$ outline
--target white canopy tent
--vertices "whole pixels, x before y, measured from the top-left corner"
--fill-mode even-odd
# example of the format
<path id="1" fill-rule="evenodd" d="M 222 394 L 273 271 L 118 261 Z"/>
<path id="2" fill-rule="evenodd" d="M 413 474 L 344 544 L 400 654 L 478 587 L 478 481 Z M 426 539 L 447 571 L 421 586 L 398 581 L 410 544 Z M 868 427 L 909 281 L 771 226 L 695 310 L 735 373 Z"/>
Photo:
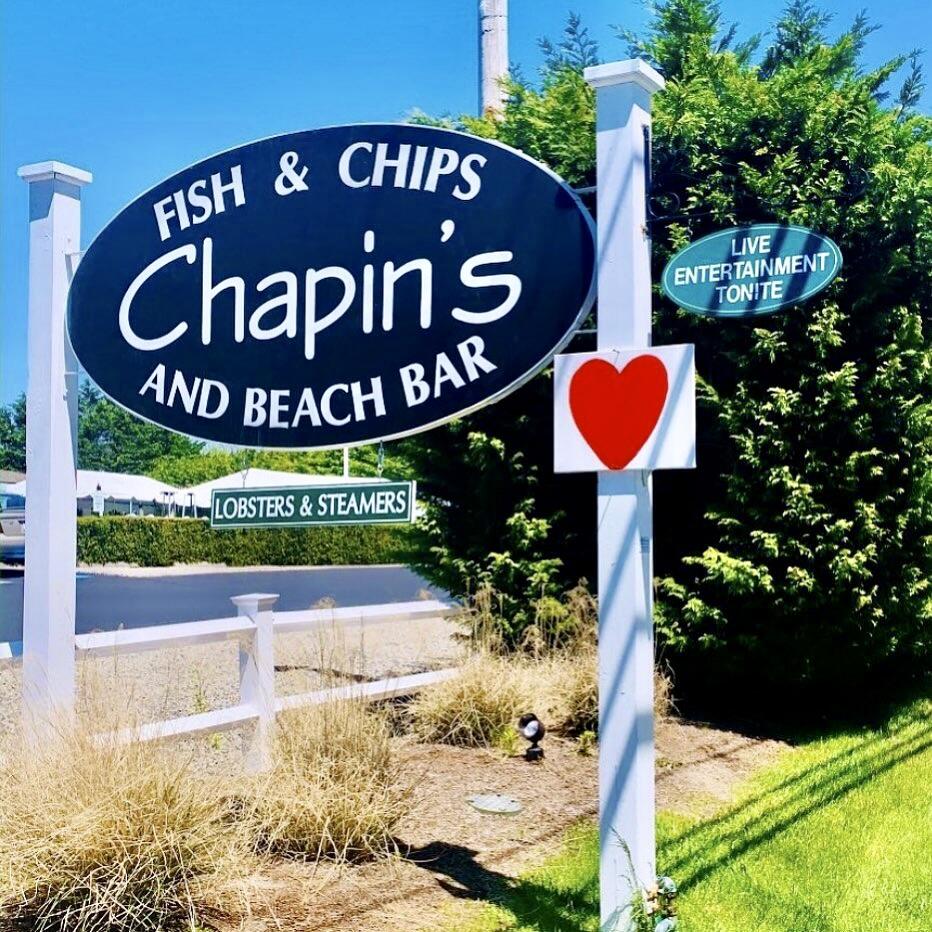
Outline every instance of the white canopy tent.
<path id="1" fill-rule="evenodd" d="M 134 513 L 138 513 L 136 506 L 151 506 L 156 505 L 168 509 L 175 503 L 180 504 L 182 490 L 175 486 L 146 476 L 119 473 L 97 470 L 80 470 L 76 472 L 77 500 L 80 504 L 83 500 L 92 501 L 96 494 L 103 494 L 105 502 L 118 503 L 129 511 L 131 506 Z M 5 491 L 23 496 L 27 495 L 28 478 L 19 482 L 7 484 Z M 91 508 L 89 504 L 85 511 L 90 514 Z"/>
<path id="2" fill-rule="evenodd" d="M 176 499 L 178 503 L 187 506 L 191 500 L 188 495 L 193 496 L 193 504 L 199 510 L 209 511 L 211 504 L 211 498 L 213 490 L 241 489 L 245 488 L 256 489 L 329 485 L 347 485 L 388 481 L 371 477 L 348 477 L 329 475 L 318 475 L 302 474 L 257 468 L 248 468 L 180 491 Z"/>
<path id="3" fill-rule="evenodd" d="M 106 513 L 159 514 L 194 517 L 210 513 L 212 491 L 216 489 L 255 489 L 333 485 L 348 485 L 389 481 L 373 477 L 349 477 L 329 475 L 314 475 L 256 468 L 249 468 L 187 488 L 178 487 L 146 476 L 116 473 L 96 470 L 77 470 L 77 501 L 81 514 L 92 514 L 94 495 L 104 495 Z M 0 491 L 26 496 L 27 480 L 0 485 Z"/>

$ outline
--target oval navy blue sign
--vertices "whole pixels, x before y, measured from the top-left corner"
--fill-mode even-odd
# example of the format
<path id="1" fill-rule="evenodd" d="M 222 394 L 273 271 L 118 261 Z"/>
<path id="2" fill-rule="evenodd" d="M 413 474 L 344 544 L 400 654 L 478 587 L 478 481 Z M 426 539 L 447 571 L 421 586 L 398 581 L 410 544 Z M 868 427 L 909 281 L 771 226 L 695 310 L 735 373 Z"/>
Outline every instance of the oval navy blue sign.
<path id="1" fill-rule="evenodd" d="M 150 421 L 191 436 L 246 446 L 324 448 L 396 437 L 427 429 L 504 396 L 540 369 L 566 343 L 594 298 L 594 239 L 591 218 L 570 189 L 549 170 L 502 144 L 436 128 L 390 124 L 335 127 L 274 137 L 216 155 L 173 176 L 130 204 L 99 234 L 82 258 L 69 292 L 68 325 L 72 345 L 87 374 L 111 399 Z"/>
<path id="2" fill-rule="evenodd" d="M 673 256 L 664 269 L 661 283 L 663 291 L 678 305 L 693 313 L 713 317 L 753 316 L 771 313 L 805 300 L 828 286 L 842 268 L 841 251 L 831 239 L 806 228 L 774 224 L 759 224 L 719 231 L 695 241 Z"/>

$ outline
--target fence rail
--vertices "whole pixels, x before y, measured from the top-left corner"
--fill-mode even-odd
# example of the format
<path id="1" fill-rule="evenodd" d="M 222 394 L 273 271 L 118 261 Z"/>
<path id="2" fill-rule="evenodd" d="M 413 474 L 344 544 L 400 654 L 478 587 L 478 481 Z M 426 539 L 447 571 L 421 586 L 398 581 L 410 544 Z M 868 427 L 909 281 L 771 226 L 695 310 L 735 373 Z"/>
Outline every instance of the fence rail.
<path id="1" fill-rule="evenodd" d="M 434 600 L 283 612 L 273 612 L 278 594 L 255 593 L 232 597 L 239 614 L 231 617 L 76 635 L 75 646 L 77 656 L 109 656 L 167 648 L 206 644 L 233 640 L 239 643 L 239 703 L 233 706 L 158 722 L 101 736 L 101 740 L 148 741 L 227 730 L 245 725 L 253 725 L 247 744 L 245 762 L 248 770 L 261 770 L 269 766 L 271 738 L 276 713 L 300 707 L 354 697 L 371 701 L 402 697 L 457 675 L 456 669 L 438 670 L 286 696 L 275 695 L 274 635 L 354 625 L 362 626 L 448 617 L 460 611 L 455 604 Z M 0 642 L 0 666 L 22 660 L 22 642 Z"/>

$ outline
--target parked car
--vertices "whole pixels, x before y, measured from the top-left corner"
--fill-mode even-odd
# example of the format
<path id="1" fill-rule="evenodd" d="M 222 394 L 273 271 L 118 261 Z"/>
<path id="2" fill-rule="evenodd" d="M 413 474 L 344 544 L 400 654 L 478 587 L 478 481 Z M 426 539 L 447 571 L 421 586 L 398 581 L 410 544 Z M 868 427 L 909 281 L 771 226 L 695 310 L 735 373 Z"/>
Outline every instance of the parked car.
<path id="1" fill-rule="evenodd" d="M 22 563 L 25 559 L 25 497 L 18 495 L 0 492 L 0 562 L 10 563 L 15 562 Z"/>

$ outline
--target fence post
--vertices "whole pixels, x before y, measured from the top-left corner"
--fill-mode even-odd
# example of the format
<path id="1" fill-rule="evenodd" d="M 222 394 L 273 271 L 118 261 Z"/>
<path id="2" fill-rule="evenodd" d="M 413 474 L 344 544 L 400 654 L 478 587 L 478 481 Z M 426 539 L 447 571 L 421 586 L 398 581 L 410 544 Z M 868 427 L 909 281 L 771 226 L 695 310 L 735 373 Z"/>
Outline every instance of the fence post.
<path id="1" fill-rule="evenodd" d="M 28 486 L 26 500 L 26 552 L 23 623 L 23 716 L 27 737 L 40 742 L 57 721 L 73 714 L 75 681 L 76 519 L 76 479 L 77 363 L 65 334 L 67 293 L 80 248 L 81 188 L 93 180 L 90 173 L 55 160 L 22 166 L 17 173 L 29 186 L 29 269 L 27 359 L 28 366 L 26 464 Z"/>
<path id="2" fill-rule="evenodd" d="M 245 769 L 250 772 L 262 772 L 271 765 L 271 743 L 275 719 L 275 680 L 274 657 L 273 608 L 279 598 L 278 594 L 253 593 L 231 597 L 231 601 L 236 605 L 238 616 L 248 616 L 256 627 L 246 643 L 241 640 L 239 656 L 240 678 L 240 703 L 254 708 L 258 715 L 245 755 Z"/>

